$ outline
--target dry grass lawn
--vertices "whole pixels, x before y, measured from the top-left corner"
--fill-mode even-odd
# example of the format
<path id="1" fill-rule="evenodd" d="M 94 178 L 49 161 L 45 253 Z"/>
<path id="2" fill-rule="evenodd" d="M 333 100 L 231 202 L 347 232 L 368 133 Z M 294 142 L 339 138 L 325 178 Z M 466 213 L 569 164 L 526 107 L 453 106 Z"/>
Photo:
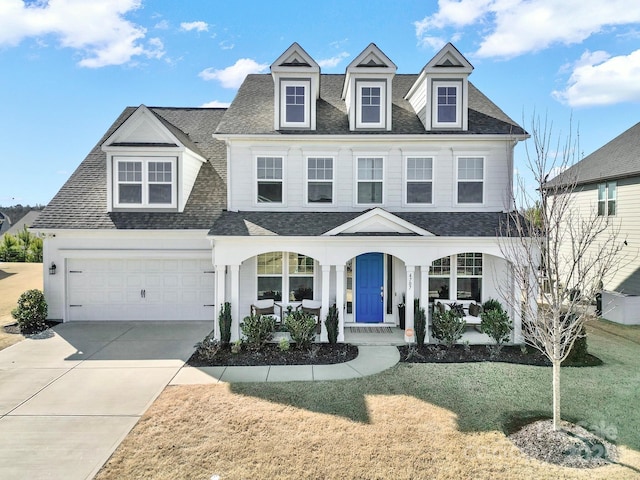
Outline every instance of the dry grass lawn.
<path id="1" fill-rule="evenodd" d="M 41 263 L 16 263 L 0 262 L 0 327 L 15 322 L 10 312 L 16 307 L 17 301 L 21 294 L 25 291 L 31 289 L 43 289 L 43 267 Z M 24 338 L 21 335 L 7 334 L 0 328 L 0 350 L 20 341 Z"/>
<path id="2" fill-rule="evenodd" d="M 614 438 L 621 452 L 619 464 L 588 470 L 564 468 L 529 459 L 519 452 L 502 432 L 505 424 L 514 417 L 550 414 L 551 408 L 551 380 L 549 368 L 501 364 L 401 364 L 381 374 L 361 379 L 331 382 L 301 382 L 168 387 L 134 428 L 96 478 L 100 480 L 130 478 L 169 479 L 252 479 L 515 479 L 640 479 L 640 416 L 636 411 L 640 400 L 640 345 L 603 331 L 593 330 L 590 336 L 590 349 L 606 363 L 599 367 L 563 369 L 563 416 Z"/>

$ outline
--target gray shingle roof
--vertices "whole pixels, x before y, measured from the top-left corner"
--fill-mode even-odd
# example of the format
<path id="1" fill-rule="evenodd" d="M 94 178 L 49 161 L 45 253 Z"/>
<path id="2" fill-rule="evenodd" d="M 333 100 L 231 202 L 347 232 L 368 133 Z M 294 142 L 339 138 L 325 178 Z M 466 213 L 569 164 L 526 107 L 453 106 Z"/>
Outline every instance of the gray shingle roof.
<path id="1" fill-rule="evenodd" d="M 274 89 L 272 76 L 268 74 L 252 74 L 246 78 L 216 131 L 220 134 L 258 134 L 289 135 L 298 133 L 325 135 L 367 134 L 361 131 L 354 132 L 350 131 L 345 103 L 341 97 L 345 75 L 322 75 L 320 81 L 320 98 L 317 103 L 316 131 L 295 131 L 289 130 L 277 131 L 273 129 L 274 107 Z M 524 130 L 469 82 L 469 128 L 467 132 L 442 130 L 427 132 L 409 103 L 404 97 L 419 76 L 415 74 L 398 74 L 393 78 L 392 107 L 392 131 L 372 131 L 371 134 L 406 134 L 437 135 L 449 133 L 464 134 L 524 134 Z"/>
<path id="2" fill-rule="evenodd" d="M 47 229 L 209 229 L 226 205 L 226 148 L 223 142 L 214 140 L 211 135 L 224 113 L 224 109 L 184 108 L 150 108 L 165 125 L 170 124 L 171 130 L 182 141 L 188 139 L 188 147 L 193 148 L 208 160 L 201 168 L 183 212 L 106 212 L 107 200 L 106 155 L 101 149 L 102 143 L 135 111 L 136 107 L 127 107 L 89 154 L 33 224 L 32 228 Z"/>
<path id="3" fill-rule="evenodd" d="M 640 122 L 633 126 L 603 146 L 548 182 L 547 186 L 561 185 L 566 182 L 585 184 L 640 175 Z"/>
<path id="4" fill-rule="evenodd" d="M 363 214 L 365 212 L 275 212 L 247 211 L 233 212 L 225 211 L 217 219 L 208 234 L 215 236 L 257 236 L 274 234 L 284 236 L 319 236 Z M 400 218 L 437 236 L 472 237 L 496 237 L 499 229 L 509 219 L 509 214 L 498 212 L 390 212 Z M 381 233 L 380 236 L 396 236 L 393 234 Z"/>

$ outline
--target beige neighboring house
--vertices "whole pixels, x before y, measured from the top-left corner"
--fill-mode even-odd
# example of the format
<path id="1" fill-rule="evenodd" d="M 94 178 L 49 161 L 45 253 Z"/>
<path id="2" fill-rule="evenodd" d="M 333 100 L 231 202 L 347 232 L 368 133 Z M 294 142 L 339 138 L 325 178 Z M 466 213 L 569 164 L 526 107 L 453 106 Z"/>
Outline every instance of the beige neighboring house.
<path id="1" fill-rule="evenodd" d="M 9 229 L 2 231 L 2 235 L 9 234 L 13 236 L 17 236 L 17 234 L 23 230 L 25 225 L 26 225 L 29 230 L 31 226 L 38 217 L 42 211 L 30 211 L 23 217 L 15 223 L 16 224 L 11 225 Z"/>
<path id="2" fill-rule="evenodd" d="M 625 248 L 621 254 L 625 256 L 618 269 L 604 281 L 602 299 L 602 315 L 609 320 L 625 324 L 640 324 L 640 122 L 627 130 L 553 179 L 550 184 L 565 181 L 577 182 L 574 193 L 577 206 L 584 212 L 597 210 L 598 215 L 611 217 L 615 221 L 611 224 L 620 227 L 619 238 L 626 240 Z"/>

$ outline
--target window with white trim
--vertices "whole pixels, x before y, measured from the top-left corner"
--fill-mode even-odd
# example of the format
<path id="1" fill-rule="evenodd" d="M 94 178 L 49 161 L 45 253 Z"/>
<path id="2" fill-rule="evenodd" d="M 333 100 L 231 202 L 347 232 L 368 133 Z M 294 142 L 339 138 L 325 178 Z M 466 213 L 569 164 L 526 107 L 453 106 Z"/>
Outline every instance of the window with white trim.
<path id="1" fill-rule="evenodd" d="M 289 284 L 288 288 L 290 301 L 301 301 L 304 299 L 313 299 L 314 275 L 314 262 L 313 258 L 301 254 L 290 252 L 288 258 L 288 270 L 289 276 L 288 280 Z"/>
<path id="2" fill-rule="evenodd" d="M 257 300 L 272 299 L 280 302 L 283 298 L 283 292 L 288 292 L 284 297 L 290 301 L 300 301 L 304 299 L 313 299 L 315 263 L 313 258 L 293 252 L 286 254 L 282 252 L 268 252 L 257 256 Z"/>
<path id="3" fill-rule="evenodd" d="M 465 253 L 457 255 L 456 264 L 457 262 L 457 300 L 474 300 L 477 302 L 481 302 L 482 275 L 483 271 L 483 253 Z"/>
<path id="4" fill-rule="evenodd" d="M 283 157 L 273 157 L 261 156 L 256 159 L 257 173 L 257 203 L 283 203 Z"/>
<path id="5" fill-rule="evenodd" d="M 385 128 L 386 107 L 385 109 L 386 100 L 385 83 L 381 82 L 357 81 L 357 91 L 356 108 L 357 112 L 356 119 L 356 128 Z"/>
<path id="6" fill-rule="evenodd" d="M 432 204 L 433 176 L 433 159 L 430 157 L 408 157 L 406 161 L 406 204 Z"/>
<path id="7" fill-rule="evenodd" d="M 308 128 L 310 125 L 310 83 L 306 81 L 283 80 L 281 84 L 281 126 L 286 127 Z"/>
<path id="8" fill-rule="evenodd" d="M 283 256 L 282 252 L 271 252 L 257 255 L 257 300 L 267 299 L 282 300 L 283 278 Z"/>
<path id="9" fill-rule="evenodd" d="M 616 216 L 617 191 L 617 182 L 598 183 L 598 216 Z"/>
<path id="10" fill-rule="evenodd" d="M 383 204 L 383 157 L 359 157 L 357 160 L 357 204 Z"/>
<path id="11" fill-rule="evenodd" d="M 457 188 L 457 203 L 462 204 L 479 204 L 483 203 L 484 177 L 484 157 L 458 157 L 457 177 L 458 175 Z"/>
<path id="12" fill-rule="evenodd" d="M 333 157 L 307 157 L 307 203 L 333 203 Z"/>
<path id="13" fill-rule="evenodd" d="M 458 82 L 434 82 L 433 87 L 433 126 L 438 127 L 460 128 L 462 125 L 462 119 L 461 84 Z"/>
<path id="14" fill-rule="evenodd" d="M 433 261 L 429 269 L 429 301 L 432 302 L 435 300 L 446 300 L 450 299 L 450 288 L 451 266 L 451 257 L 444 257 Z"/>
<path id="15" fill-rule="evenodd" d="M 177 204 L 177 190 L 176 167 L 177 163 L 175 157 L 114 157 L 114 207 L 119 208 L 174 208 Z"/>

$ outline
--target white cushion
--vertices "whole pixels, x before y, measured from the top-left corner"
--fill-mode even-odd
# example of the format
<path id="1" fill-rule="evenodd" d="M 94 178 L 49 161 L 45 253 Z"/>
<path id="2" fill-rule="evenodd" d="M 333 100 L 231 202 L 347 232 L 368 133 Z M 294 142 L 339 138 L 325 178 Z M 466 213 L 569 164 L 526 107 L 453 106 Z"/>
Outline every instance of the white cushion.
<path id="1" fill-rule="evenodd" d="M 302 308 L 307 308 L 314 309 L 321 308 L 321 304 L 322 305 L 320 301 L 311 300 L 307 299 L 303 299 L 302 302 Z"/>
<path id="2" fill-rule="evenodd" d="M 259 309 L 269 308 L 273 306 L 274 306 L 274 300 L 272 299 L 266 299 L 262 300 L 258 300 L 254 302 L 254 306 Z"/>

